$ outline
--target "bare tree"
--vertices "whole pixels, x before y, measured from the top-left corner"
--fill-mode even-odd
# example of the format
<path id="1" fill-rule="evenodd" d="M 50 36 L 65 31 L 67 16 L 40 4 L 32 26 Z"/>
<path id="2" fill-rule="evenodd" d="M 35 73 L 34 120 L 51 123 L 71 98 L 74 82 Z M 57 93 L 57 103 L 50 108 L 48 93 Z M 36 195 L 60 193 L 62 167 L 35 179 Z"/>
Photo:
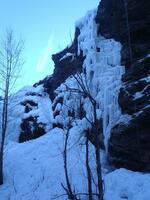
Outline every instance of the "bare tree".
<path id="1" fill-rule="evenodd" d="M 20 74 L 20 71 L 23 64 L 22 57 L 22 53 L 24 45 L 23 41 L 21 39 L 17 41 L 14 36 L 13 32 L 11 29 L 7 30 L 3 40 L 2 41 L 0 49 L 0 81 L 1 83 L 0 87 L 0 91 L 2 96 L 2 104 L 1 123 L 1 137 L 0 156 L 0 185 L 4 184 L 3 183 L 3 155 L 5 138 L 7 129 L 8 119 L 8 111 L 9 101 L 9 97 L 14 86 Z"/>
<path id="2" fill-rule="evenodd" d="M 90 139 L 88 138 L 93 137 L 95 138 L 95 143 L 94 145 L 95 149 L 95 153 L 96 167 L 97 173 L 98 191 L 98 198 L 99 200 L 103 200 L 103 184 L 101 168 L 100 151 L 100 147 L 103 146 L 102 135 L 101 131 L 100 133 L 99 123 L 96 110 L 97 108 L 97 103 L 92 94 L 90 90 L 90 88 L 88 84 L 86 75 L 85 73 L 83 74 L 77 73 L 77 74 L 73 76 L 76 81 L 78 88 L 71 88 L 66 85 L 66 91 L 72 91 L 70 92 L 80 93 L 84 98 L 88 98 L 92 106 L 93 118 L 92 120 L 89 119 L 85 116 L 88 121 L 91 125 L 91 129 L 89 130 L 87 130 L 87 138 L 89 142 Z M 86 152 L 87 166 L 87 172 L 90 179 L 90 172 L 88 157 L 88 143 L 86 145 Z M 92 188 L 89 178 L 88 187 L 91 194 L 91 186 Z M 91 199 L 91 196 L 90 197 Z"/>
<path id="3" fill-rule="evenodd" d="M 70 134 L 70 130 L 72 126 L 72 122 L 74 121 L 74 116 L 70 116 L 68 119 L 68 121 L 64 124 L 63 128 L 64 132 L 64 145 L 63 154 L 64 170 L 66 182 L 66 187 L 62 182 L 61 185 L 65 191 L 67 196 L 69 200 L 78 200 L 77 195 L 75 193 L 75 188 L 74 190 L 69 177 L 68 166 L 68 142 Z"/>
<path id="4" fill-rule="evenodd" d="M 68 157 L 67 150 L 69 135 L 69 127 L 67 127 L 67 129 L 65 131 L 65 141 L 63 154 L 64 164 L 65 177 L 66 181 L 66 186 L 67 184 L 66 188 L 63 184 L 61 184 L 64 189 L 65 190 L 68 197 L 68 199 L 73 200 L 78 200 L 74 191 L 73 191 L 69 177 L 68 170 Z"/>

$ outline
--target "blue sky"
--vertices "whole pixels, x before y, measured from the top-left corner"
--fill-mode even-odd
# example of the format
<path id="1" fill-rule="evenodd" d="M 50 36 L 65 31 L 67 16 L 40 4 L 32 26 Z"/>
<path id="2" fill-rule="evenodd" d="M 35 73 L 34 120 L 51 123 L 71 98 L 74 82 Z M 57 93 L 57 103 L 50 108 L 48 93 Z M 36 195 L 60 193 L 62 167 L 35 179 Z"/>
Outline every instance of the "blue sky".
<path id="1" fill-rule="evenodd" d="M 19 38 L 21 36 L 25 41 L 25 47 L 24 54 L 25 64 L 23 69 L 20 84 L 18 81 L 17 89 L 25 85 L 29 85 L 34 83 L 48 75 L 53 72 L 53 63 L 51 60 L 51 56 L 52 54 L 61 50 L 68 45 L 71 41 L 71 36 L 73 39 L 74 31 L 74 24 L 77 20 L 85 15 L 86 11 L 97 7 L 99 0 L 0 0 L 0 36 L 4 32 L 6 28 L 11 27 L 14 31 L 15 35 Z"/>

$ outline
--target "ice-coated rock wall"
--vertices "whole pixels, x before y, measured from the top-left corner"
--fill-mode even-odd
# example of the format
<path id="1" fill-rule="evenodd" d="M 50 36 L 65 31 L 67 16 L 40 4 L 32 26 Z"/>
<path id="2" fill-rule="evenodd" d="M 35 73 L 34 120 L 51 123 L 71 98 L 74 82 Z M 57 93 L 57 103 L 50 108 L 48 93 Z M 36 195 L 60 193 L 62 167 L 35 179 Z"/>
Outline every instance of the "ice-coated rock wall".
<path id="1" fill-rule="evenodd" d="M 121 114 L 120 109 L 118 103 L 118 93 L 122 83 L 121 78 L 124 71 L 124 66 L 121 66 L 121 44 L 112 39 L 106 39 L 102 36 L 97 36 L 97 26 L 95 20 L 97 10 L 92 10 L 87 13 L 87 15 L 76 23 L 76 27 L 80 29 L 80 34 L 78 37 L 78 56 L 82 52 L 85 58 L 83 63 L 82 70 L 83 70 L 82 75 L 86 80 L 91 94 L 97 103 L 97 114 L 99 118 L 102 118 L 103 134 L 104 134 L 105 142 L 107 148 L 107 142 L 110 135 L 110 131 L 111 129 L 119 118 Z M 62 107 L 59 111 L 59 116 L 56 116 L 56 119 L 61 123 L 60 115 L 63 115 L 66 110 L 66 105 L 70 108 L 76 107 L 77 101 L 72 101 L 70 100 L 74 99 L 77 94 L 72 94 L 68 97 L 64 84 L 62 84 L 57 91 L 64 91 L 61 95 L 64 99 L 65 105 L 62 105 Z M 83 107 L 86 112 L 86 116 L 90 119 L 92 110 L 90 103 L 87 99 L 82 99 Z M 76 88 L 76 82 L 73 77 L 66 79 L 65 84 L 67 84 L 73 88 Z M 58 111 L 57 106 L 54 112 Z M 86 119 L 83 120 L 87 124 Z M 59 97 L 60 93 L 58 92 Z M 73 102 L 70 104 L 70 101 Z M 55 98 L 58 99 L 58 97 Z"/>

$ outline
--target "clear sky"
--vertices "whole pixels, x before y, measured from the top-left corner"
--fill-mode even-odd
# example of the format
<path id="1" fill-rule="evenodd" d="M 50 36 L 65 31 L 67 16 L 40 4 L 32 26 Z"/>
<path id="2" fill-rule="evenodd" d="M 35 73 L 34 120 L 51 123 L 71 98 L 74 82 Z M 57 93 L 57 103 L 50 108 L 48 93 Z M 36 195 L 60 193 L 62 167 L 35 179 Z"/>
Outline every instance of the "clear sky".
<path id="1" fill-rule="evenodd" d="M 74 25 L 77 20 L 85 15 L 86 11 L 97 7 L 99 0 L 0 0 L 0 36 L 9 26 L 13 29 L 15 34 L 19 39 L 20 35 L 25 41 L 25 47 L 24 54 L 25 64 L 22 72 L 22 76 L 20 84 L 16 87 L 21 87 L 25 85 L 29 85 L 34 83 L 43 78 L 47 75 L 52 74 L 53 70 L 53 63 L 51 59 L 52 54 L 61 50 L 67 46 L 71 41 L 71 36 L 73 39 L 74 31 Z"/>

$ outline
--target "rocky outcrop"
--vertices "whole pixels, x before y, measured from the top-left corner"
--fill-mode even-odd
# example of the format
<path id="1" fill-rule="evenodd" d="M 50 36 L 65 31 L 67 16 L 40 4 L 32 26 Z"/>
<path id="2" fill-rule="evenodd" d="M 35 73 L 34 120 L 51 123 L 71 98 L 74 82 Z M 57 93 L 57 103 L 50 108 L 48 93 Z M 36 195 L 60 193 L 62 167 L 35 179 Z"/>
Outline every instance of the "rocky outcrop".
<path id="1" fill-rule="evenodd" d="M 146 56 L 146 58 L 139 62 L 135 64 L 123 75 L 122 79 L 124 82 L 124 87 L 121 88 L 119 96 L 119 103 L 123 114 L 127 114 L 131 115 L 132 119 L 126 124 L 118 124 L 113 128 L 111 132 L 111 136 L 109 144 L 109 156 L 111 163 L 118 167 L 125 167 L 132 170 L 145 171 L 150 171 L 150 166 L 149 162 L 150 154 L 150 105 L 150 58 Z"/>
<path id="2" fill-rule="evenodd" d="M 139 61 L 132 66 L 131 67 L 123 76 L 122 79 L 124 83 L 124 87 L 121 88 L 119 96 L 119 102 L 122 112 L 122 113 L 129 114 L 133 114 L 140 111 L 146 106 L 149 104 L 150 104 L 150 80 L 149 76 L 150 72 L 150 57 L 147 57 L 140 61 Z"/>
<path id="3" fill-rule="evenodd" d="M 58 53 L 53 55 L 52 58 L 55 64 L 53 75 L 49 77 L 47 77 L 43 80 L 38 83 L 37 83 L 33 86 L 36 86 L 42 83 L 46 91 L 50 96 L 51 99 L 54 99 L 55 93 L 54 95 L 54 90 L 58 88 L 60 85 L 62 83 L 71 75 L 76 73 L 77 71 L 81 71 L 84 59 L 82 52 L 78 56 L 78 37 L 80 33 L 80 29 L 76 28 L 74 41 L 72 42 L 71 46 L 66 48 L 62 51 Z"/>
<path id="4" fill-rule="evenodd" d="M 143 1 L 137 0 L 133 1 L 129 0 L 102 0 L 99 6 L 96 18 L 96 21 L 99 25 L 98 34 L 100 34 L 107 38 L 112 38 L 122 43 L 122 63 L 126 68 L 126 73 L 122 76 L 123 86 L 120 90 L 118 101 L 122 112 L 122 114 L 129 114 L 131 119 L 126 123 L 121 122 L 114 126 L 114 127 L 111 131 L 111 136 L 109 141 L 108 154 L 110 163 L 118 167 L 124 167 L 133 170 L 150 171 L 150 166 L 149 162 L 150 154 L 150 137 L 149 139 L 150 131 L 150 107 L 149 109 L 150 101 L 150 58 L 149 54 L 150 46 L 150 23 L 150 17 L 149 13 L 150 7 L 150 2 L 145 0 Z"/>
<path id="5" fill-rule="evenodd" d="M 31 117 L 33 116 L 29 117 L 25 119 L 23 119 L 21 125 L 20 124 L 21 130 L 21 132 L 19 137 L 19 141 L 20 143 L 33 139 L 35 139 L 45 134 L 45 124 L 41 123 L 39 123 L 37 119 L 39 117 Z"/>
<path id="6" fill-rule="evenodd" d="M 44 98 L 42 94 L 31 92 L 27 93 L 26 92 L 25 100 L 20 103 L 23 107 L 24 105 L 24 116 L 20 125 L 20 130 L 19 141 L 20 143 L 33 139 L 35 139 L 45 134 L 46 133 L 45 128 L 46 130 L 46 124 L 40 121 L 39 119 L 40 113 L 38 110 L 40 107 L 39 103 L 41 98 Z"/>
<path id="7" fill-rule="evenodd" d="M 110 163 L 114 165 L 118 168 L 126 168 L 135 171 L 145 171 L 150 172 L 150 107 L 147 107 L 141 112 L 126 124 L 124 123 L 120 123 L 118 124 L 112 129 L 111 136 L 109 143 L 109 159 Z"/>
<path id="8" fill-rule="evenodd" d="M 117 41 L 121 42 L 122 46 L 122 62 L 126 67 L 130 67 L 130 65 L 139 59 L 140 59 L 146 56 L 150 48 L 150 17 L 149 12 L 150 6 L 150 2 L 146 0 L 141 1 L 139 0 L 101 0 L 98 10 L 97 14 L 96 21 L 99 25 L 98 33 L 102 35 L 107 38 L 112 38 L 116 40 Z M 131 39 L 132 61 L 130 60 L 129 48 L 130 44 L 129 43 Z M 133 62 L 131 64 L 130 61 Z"/>

